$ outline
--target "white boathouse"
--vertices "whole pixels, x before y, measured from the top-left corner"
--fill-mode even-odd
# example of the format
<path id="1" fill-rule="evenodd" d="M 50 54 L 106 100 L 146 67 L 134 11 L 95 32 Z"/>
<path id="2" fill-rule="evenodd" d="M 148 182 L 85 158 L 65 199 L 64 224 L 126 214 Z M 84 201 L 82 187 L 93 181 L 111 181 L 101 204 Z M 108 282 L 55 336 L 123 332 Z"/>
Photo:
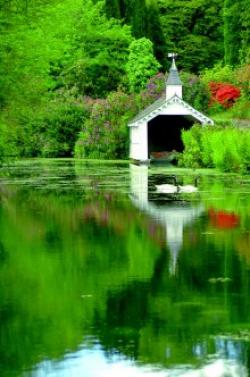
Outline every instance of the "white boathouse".
<path id="1" fill-rule="evenodd" d="M 181 138 L 181 130 L 191 128 L 194 123 L 207 124 L 213 125 L 214 121 L 195 109 L 182 99 L 182 83 L 179 76 L 175 61 L 176 54 L 170 54 L 172 58 L 172 63 L 166 84 L 166 91 L 163 97 L 159 99 L 142 111 L 133 119 L 129 122 L 130 132 L 130 159 L 140 162 L 149 162 L 152 156 L 158 153 L 176 151 L 183 152 L 183 144 Z"/>

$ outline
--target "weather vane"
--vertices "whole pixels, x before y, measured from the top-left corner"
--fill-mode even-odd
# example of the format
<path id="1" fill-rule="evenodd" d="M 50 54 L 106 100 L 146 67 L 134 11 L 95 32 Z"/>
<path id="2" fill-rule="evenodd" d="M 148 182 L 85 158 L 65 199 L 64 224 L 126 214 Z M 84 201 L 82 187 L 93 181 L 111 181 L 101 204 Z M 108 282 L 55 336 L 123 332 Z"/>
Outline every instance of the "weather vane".
<path id="1" fill-rule="evenodd" d="M 176 59 L 178 55 L 177 53 L 168 53 L 168 58 Z"/>

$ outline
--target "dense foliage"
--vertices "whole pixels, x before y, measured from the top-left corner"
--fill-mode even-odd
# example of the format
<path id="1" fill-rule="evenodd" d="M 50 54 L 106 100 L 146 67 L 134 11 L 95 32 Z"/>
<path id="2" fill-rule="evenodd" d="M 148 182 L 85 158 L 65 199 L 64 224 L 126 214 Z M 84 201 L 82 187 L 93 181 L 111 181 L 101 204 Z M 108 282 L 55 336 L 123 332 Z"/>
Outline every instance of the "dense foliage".
<path id="1" fill-rule="evenodd" d="M 250 54 L 250 17 L 249 13 L 250 1 L 248 0 L 224 0 L 224 33 L 225 55 L 225 60 L 226 64 L 235 65 L 242 61 L 246 61 Z"/>
<path id="2" fill-rule="evenodd" d="M 229 0 L 178 0 L 174 2 L 169 0 L 66 0 L 60 1 L 0 0 L 0 46 L 1 50 L 0 73 L 0 162 L 11 156 L 72 156 L 75 150 L 81 156 L 100 156 L 108 158 L 127 158 L 128 131 L 126 124 L 136 113 L 163 93 L 165 82 L 164 72 L 169 68 L 166 52 L 177 51 L 181 58 L 178 62 L 184 86 L 184 98 L 197 109 L 206 112 L 209 104 L 209 86 L 211 82 L 224 83 L 230 91 L 217 93 L 217 104 L 209 109 L 214 112 L 234 104 L 227 112 L 235 118 L 249 117 L 250 70 L 249 59 L 249 0 L 239 0 L 237 4 Z M 82 150 L 77 140 L 87 144 L 98 127 L 103 146 L 109 138 L 109 147 L 99 146 L 99 140 Z M 106 121 L 111 124 L 110 128 L 105 127 Z M 155 81 L 158 70 L 162 72 Z M 98 121 L 94 118 L 99 110 Z"/>
<path id="3" fill-rule="evenodd" d="M 136 92 L 140 90 L 140 89 L 144 89 L 148 79 L 158 72 L 160 65 L 157 61 L 153 54 L 153 45 L 151 41 L 145 38 L 143 38 L 133 41 L 129 47 L 129 52 L 128 61 L 126 65 L 126 69 L 130 92 Z"/>
<path id="4" fill-rule="evenodd" d="M 185 72 L 181 72 L 180 76 L 183 84 L 183 96 L 185 99 L 185 101 L 192 105 L 192 106 L 198 110 L 206 113 L 208 111 L 209 99 L 210 98 L 209 89 L 204 83 L 199 76 L 189 73 Z"/>
<path id="5" fill-rule="evenodd" d="M 245 172 L 250 166 L 250 132 L 245 130 L 230 126 L 204 127 L 198 125 L 191 128 L 191 129 L 182 133 L 182 138 L 185 146 L 185 150 L 180 159 L 180 164 L 184 166 L 193 167 L 212 167 L 217 168 L 223 171 Z"/>
<path id="6" fill-rule="evenodd" d="M 180 67 L 195 73 L 207 67 L 211 67 L 219 60 L 223 58 L 223 33 L 222 10 L 223 1 L 219 0 L 178 0 L 174 1 L 170 0 L 158 0 L 161 16 L 160 18 L 168 50 L 175 50 L 180 53 L 181 57 Z"/>
<path id="7" fill-rule="evenodd" d="M 131 25 L 132 33 L 136 38 L 146 37 L 153 42 L 154 50 L 156 57 L 165 69 L 166 67 L 166 39 L 164 35 L 162 25 L 161 26 L 160 14 L 157 0 L 105 0 L 105 8 L 107 16 L 117 18 L 130 25 Z"/>

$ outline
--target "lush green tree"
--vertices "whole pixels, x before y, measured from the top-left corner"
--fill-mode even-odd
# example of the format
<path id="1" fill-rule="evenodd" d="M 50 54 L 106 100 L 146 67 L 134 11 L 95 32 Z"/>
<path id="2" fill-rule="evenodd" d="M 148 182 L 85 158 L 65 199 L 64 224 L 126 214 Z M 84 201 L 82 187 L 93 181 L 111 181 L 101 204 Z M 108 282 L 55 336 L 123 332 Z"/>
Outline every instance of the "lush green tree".
<path id="1" fill-rule="evenodd" d="M 142 38 L 132 42 L 129 47 L 129 57 L 126 66 L 127 75 L 129 84 L 129 88 L 131 92 L 139 91 L 140 89 L 144 88 L 147 81 L 151 77 L 159 70 L 160 66 L 159 62 L 155 58 L 153 52 L 153 45 L 151 41 L 146 38 Z"/>
<path id="2" fill-rule="evenodd" d="M 173 2 L 172 0 L 158 0 L 161 23 L 166 42 L 167 51 L 173 50 L 179 53 L 181 57 L 179 67 L 191 72 L 196 73 L 207 67 L 212 67 L 214 63 L 222 59 L 224 54 L 223 47 L 223 29 L 222 6 L 221 0 L 177 0 Z"/>
<path id="3" fill-rule="evenodd" d="M 37 123 L 35 119 L 39 119 L 47 108 L 49 102 L 53 98 L 50 94 L 56 87 L 56 77 L 51 72 L 51 68 L 59 65 L 64 66 L 70 63 L 71 55 L 72 40 L 75 33 L 76 14 L 81 7 L 81 0 L 74 1 L 66 0 L 62 4 L 55 1 L 48 3 L 27 2 L 27 8 L 21 7 L 22 2 L 10 2 L 10 7 L 0 10 L 3 16 L 1 26 L 3 32 L 0 36 L 0 43 L 2 50 L 2 59 L 0 63 L 1 81 L 1 111 L 0 118 L 10 132 L 16 135 L 18 149 L 21 154 L 25 150 L 25 145 L 31 145 L 29 138 L 33 125 Z M 25 130 L 30 130 L 27 134 Z M 68 16 L 69 20 L 65 23 Z M 15 6 L 18 3 L 20 7 Z"/>
<path id="4" fill-rule="evenodd" d="M 210 82 L 223 82 L 236 83 L 237 80 L 235 72 L 231 66 L 227 65 L 223 65 L 222 62 L 218 64 L 216 64 L 213 68 L 207 69 L 205 69 L 202 73 L 201 78 L 204 83 L 208 86 Z"/>
<path id="5" fill-rule="evenodd" d="M 112 19 L 108 20 L 106 16 L 103 12 L 103 3 L 97 3 L 94 7 L 91 0 L 86 1 L 82 10 L 78 28 L 78 32 L 75 38 L 73 55 L 74 59 L 72 63 L 63 73 L 66 85 L 72 87 L 76 87 L 79 93 L 96 97 L 104 97 L 111 91 L 116 90 L 118 86 L 122 83 L 125 72 L 125 65 L 128 55 L 128 47 L 132 40 L 130 29 L 128 26 L 122 26 L 118 20 Z"/>
<path id="6" fill-rule="evenodd" d="M 75 143 L 82 125 L 89 114 L 87 109 L 83 104 L 83 99 L 79 98 L 69 97 L 65 99 L 56 97 L 49 104 L 46 112 L 43 113 L 41 117 L 36 117 L 34 120 L 33 127 L 26 126 L 26 134 L 31 142 L 30 144 L 24 144 L 24 154 L 30 156 L 35 156 L 37 155 L 45 157 L 72 157 Z"/>
<path id="7" fill-rule="evenodd" d="M 20 8 L 16 6 L 17 2 L 9 2 L 1 9 L 0 34 L 1 55 L 0 70 L 0 105 L 1 111 L 0 118 L 5 126 L 5 133 L 14 132 L 19 152 L 23 155 L 33 155 L 42 154 L 55 155 L 70 154 L 77 134 L 82 117 L 81 112 L 77 111 L 73 101 L 64 102 L 64 93 L 72 93 L 68 97 L 74 96 L 78 98 L 83 94 L 95 96 L 105 96 L 122 82 L 125 74 L 125 66 L 128 56 L 128 47 L 132 39 L 129 26 L 121 26 L 120 21 L 108 20 L 103 13 L 103 3 L 94 4 L 89 0 L 82 4 L 81 0 L 74 1 L 68 0 L 61 2 L 56 1 L 50 2 L 27 2 L 28 7 L 24 9 L 20 1 Z M 65 144 L 62 139 L 62 134 L 65 139 Z M 74 141 L 68 143 L 66 139 Z"/>
<path id="8" fill-rule="evenodd" d="M 154 52 L 156 57 L 165 68 L 166 66 L 166 54 L 165 37 L 163 33 L 161 25 L 160 16 L 157 0 L 120 0 L 119 2 L 116 0 L 105 0 L 105 7 L 106 13 L 108 17 L 114 17 L 123 19 L 124 22 L 131 25 L 132 30 L 132 34 L 137 38 L 146 37 L 152 41 L 154 46 Z"/>

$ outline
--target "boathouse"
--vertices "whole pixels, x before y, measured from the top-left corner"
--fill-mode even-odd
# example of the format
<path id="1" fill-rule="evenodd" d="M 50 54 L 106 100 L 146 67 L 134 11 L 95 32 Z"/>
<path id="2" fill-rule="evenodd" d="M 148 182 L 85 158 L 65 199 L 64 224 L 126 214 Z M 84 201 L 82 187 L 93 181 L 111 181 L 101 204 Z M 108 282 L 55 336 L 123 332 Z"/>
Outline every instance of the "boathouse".
<path id="1" fill-rule="evenodd" d="M 181 138 L 181 133 L 182 129 L 190 129 L 194 123 L 198 123 L 202 125 L 207 124 L 213 125 L 214 121 L 191 106 L 182 99 L 182 83 L 179 76 L 175 61 L 176 54 L 169 54 L 172 58 L 172 65 L 166 83 L 166 90 L 164 95 L 159 99 L 142 111 L 133 119 L 129 122 L 130 134 L 130 159 L 141 162 L 149 162 L 153 156 L 168 154 L 173 151 L 182 152 L 184 147 Z"/>

